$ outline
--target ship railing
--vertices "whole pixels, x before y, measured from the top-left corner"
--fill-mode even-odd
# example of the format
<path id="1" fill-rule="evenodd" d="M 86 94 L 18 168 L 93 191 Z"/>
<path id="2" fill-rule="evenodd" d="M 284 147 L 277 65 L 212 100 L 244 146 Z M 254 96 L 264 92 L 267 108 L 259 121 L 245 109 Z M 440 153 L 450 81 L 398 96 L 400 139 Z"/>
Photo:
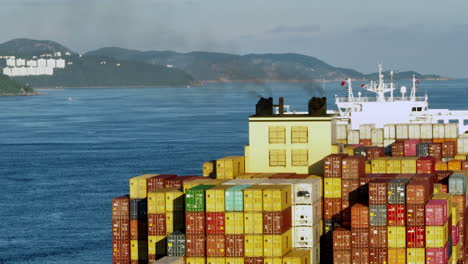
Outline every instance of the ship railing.
<path id="1" fill-rule="evenodd" d="M 336 97 L 336 103 L 344 103 L 363 102 L 377 102 L 379 101 L 377 97 L 356 97 L 352 100 L 351 100 L 347 97 Z M 391 97 L 386 97 L 384 102 L 399 101 L 410 101 L 410 97 L 397 97 L 389 98 Z M 423 97 L 415 97 L 415 101 L 418 102 L 425 102 L 427 98 Z"/>

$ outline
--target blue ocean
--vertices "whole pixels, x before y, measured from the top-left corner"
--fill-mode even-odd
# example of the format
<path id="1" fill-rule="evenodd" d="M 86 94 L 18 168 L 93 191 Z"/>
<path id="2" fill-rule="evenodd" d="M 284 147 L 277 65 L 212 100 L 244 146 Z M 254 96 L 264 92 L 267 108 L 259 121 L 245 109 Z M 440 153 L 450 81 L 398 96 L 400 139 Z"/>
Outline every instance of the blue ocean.
<path id="1" fill-rule="evenodd" d="M 283 97 L 292 110 L 306 111 L 309 97 L 325 94 L 328 98 L 329 108 L 334 108 L 334 95 L 345 96 L 346 90 L 337 83 L 309 84 L 269 83 L 245 84 L 229 83 L 206 85 L 202 87 L 158 88 L 122 88 L 43 90 L 44 95 L 27 97 L 0 97 L 0 263 L 58 263 L 111 263 L 112 257 L 111 232 L 111 199 L 128 193 L 128 178 L 145 173 L 172 173 L 182 175 L 201 175 L 202 162 L 230 155 L 243 155 L 243 145 L 248 144 L 248 116 L 254 114 L 255 104 L 261 96 Z M 430 108 L 468 109 L 468 80 L 453 80 L 449 81 L 423 81 L 417 95 L 428 94 Z"/>

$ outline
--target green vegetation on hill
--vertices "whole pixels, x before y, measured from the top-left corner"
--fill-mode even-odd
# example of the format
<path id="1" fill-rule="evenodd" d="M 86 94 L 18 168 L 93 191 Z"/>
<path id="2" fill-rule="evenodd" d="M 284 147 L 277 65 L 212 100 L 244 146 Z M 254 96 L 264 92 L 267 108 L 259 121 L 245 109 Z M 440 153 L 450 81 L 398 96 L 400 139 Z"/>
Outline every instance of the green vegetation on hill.
<path id="1" fill-rule="evenodd" d="M 19 39 L 14 39 L 1 44 L 0 45 L 0 55 L 15 56 L 25 58 L 29 58 L 33 56 L 38 56 L 44 54 L 52 54 L 56 52 L 61 52 L 63 56 L 67 52 L 74 54 L 74 52 L 60 44 L 52 41 L 42 40 L 35 40 L 23 38 L 17 38 Z"/>
<path id="2" fill-rule="evenodd" d="M 84 56 L 82 57 L 76 56 L 67 57 L 67 62 L 72 62 L 72 65 L 66 65 L 65 69 L 54 69 L 54 75 L 50 76 L 43 75 L 39 76 L 16 77 L 14 78 L 35 87 L 111 87 L 134 86 L 184 86 L 190 84 L 194 80 L 191 76 L 179 69 L 173 68 L 169 68 L 159 65 L 151 65 L 139 62 L 125 61 L 120 61 L 110 57 Z"/>
<path id="3" fill-rule="evenodd" d="M 0 96 L 3 95 L 22 95 L 33 94 L 34 90 L 30 87 L 29 86 L 14 80 L 13 80 L 8 76 L 1 74 L 0 75 Z"/>

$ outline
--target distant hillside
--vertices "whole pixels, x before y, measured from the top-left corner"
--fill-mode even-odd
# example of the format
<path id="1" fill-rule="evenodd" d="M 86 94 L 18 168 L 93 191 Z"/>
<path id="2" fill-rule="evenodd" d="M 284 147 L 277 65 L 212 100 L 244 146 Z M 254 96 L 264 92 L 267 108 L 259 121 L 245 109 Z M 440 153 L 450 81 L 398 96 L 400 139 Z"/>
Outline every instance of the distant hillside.
<path id="1" fill-rule="evenodd" d="M 61 52 L 63 55 L 67 52 L 74 54 L 74 52 L 58 43 L 52 41 L 44 40 L 36 40 L 21 38 L 11 40 L 4 43 L 0 44 L 0 55 L 7 56 L 14 56 L 18 57 L 27 58 L 34 56 L 38 56 L 42 54 L 52 54 L 56 52 Z"/>
<path id="2" fill-rule="evenodd" d="M 332 66 L 314 57 L 298 54 L 291 53 L 285 54 L 262 54 L 236 55 L 223 53 L 203 52 L 198 52 L 180 53 L 169 51 L 139 51 L 112 47 L 108 47 L 85 53 L 88 55 L 97 55 L 113 57 L 118 59 L 136 61 L 152 64 L 171 64 L 178 68 L 185 70 L 197 80 L 271 80 L 294 81 L 303 81 L 324 79 L 329 80 L 341 80 L 350 77 L 356 79 L 374 79 L 378 74 L 364 74 L 351 69 L 341 68 Z M 399 72 L 395 74 L 395 79 L 407 79 L 411 78 L 413 73 L 420 79 L 437 79 L 442 77 L 435 75 L 424 75 L 413 72 Z"/>
<path id="3" fill-rule="evenodd" d="M 74 63 L 71 65 L 67 65 L 65 69 L 54 69 L 54 75 L 50 76 L 43 75 L 41 76 L 15 77 L 18 80 L 29 84 L 34 87 L 99 87 L 144 86 L 184 86 L 189 84 L 193 81 L 192 77 L 183 71 L 175 68 L 169 68 L 159 65 L 151 65 L 139 62 L 131 61 L 120 61 L 110 57 L 86 56 L 81 57 L 77 56 L 67 57 L 67 61 Z"/>
<path id="4" fill-rule="evenodd" d="M 24 84 L 14 80 L 7 76 L 2 74 L 0 74 L 0 96 L 9 95 L 30 95 L 35 94 L 34 90 L 30 87 Z"/>

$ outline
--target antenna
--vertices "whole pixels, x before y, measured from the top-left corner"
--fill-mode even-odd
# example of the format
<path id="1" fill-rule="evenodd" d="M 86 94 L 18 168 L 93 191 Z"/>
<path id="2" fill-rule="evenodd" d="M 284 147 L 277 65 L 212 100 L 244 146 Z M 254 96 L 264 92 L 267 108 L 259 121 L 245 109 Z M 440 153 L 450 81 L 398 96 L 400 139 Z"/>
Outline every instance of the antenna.
<path id="1" fill-rule="evenodd" d="M 351 78 L 349 78 L 347 79 L 348 87 L 348 100 L 350 101 L 354 101 L 354 98 L 352 90 L 352 83 Z"/>
<path id="2" fill-rule="evenodd" d="M 416 96 L 416 81 L 415 74 L 413 74 L 412 83 L 412 87 L 410 96 L 410 100 L 414 101 Z"/>

